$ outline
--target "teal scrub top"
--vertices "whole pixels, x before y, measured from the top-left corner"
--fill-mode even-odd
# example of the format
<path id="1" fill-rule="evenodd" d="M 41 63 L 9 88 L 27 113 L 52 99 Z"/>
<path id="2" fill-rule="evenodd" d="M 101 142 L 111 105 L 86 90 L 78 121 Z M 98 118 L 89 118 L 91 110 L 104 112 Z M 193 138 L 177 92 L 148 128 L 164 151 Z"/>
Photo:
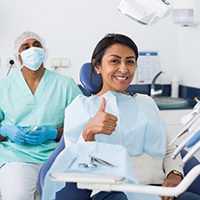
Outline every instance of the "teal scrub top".
<path id="1" fill-rule="evenodd" d="M 46 69 L 44 74 L 34 95 L 32 94 L 20 70 L 13 74 L 1 80 L 0 81 L 0 121 L 1 125 L 18 125 L 28 130 L 31 126 L 45 126 L 57 128 L 63 128 L 64 114 L 65 109 L 81 91 L 73 79 L 56 73 Z M 33 163 L 42 163 L 46 161 L 57 145 L 56 141 L 50 140 L 40 145 L 32 145 L 28 144 L 20 145 L 13 143 L 11 140 L 7 139 L 0 142 L 0 166 L 11 161 L 17 161 Z"/>

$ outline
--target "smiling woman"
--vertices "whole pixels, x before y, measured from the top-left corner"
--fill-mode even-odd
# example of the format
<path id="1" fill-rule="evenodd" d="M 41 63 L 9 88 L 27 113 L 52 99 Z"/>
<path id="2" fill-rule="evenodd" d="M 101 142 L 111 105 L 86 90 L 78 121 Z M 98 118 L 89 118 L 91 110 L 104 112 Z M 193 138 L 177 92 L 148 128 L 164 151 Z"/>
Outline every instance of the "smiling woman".
<path id="1" fill-rule="evenodd" d="M 56 192 L 64 187 L 52 181 L 48 175 L 54 172 L 61 172 L 76 169 L 77 165 L 73 162 L 71 166 L 67 158 L 70 150 L 74 156 L 78 154 L 74 151 L 76 147 L 80 148 L 80 155 L 86 158 L 80 163 L 86 163 L 82 169 L 94 169 L 94 165 L 91 165 L 91 158 L 83 151 L 88 148 L 90 144 L 94 144 L 95 150 L 91 150 L 93 157 L 112 163 L 116 166 L 120 166 L 121 163 L 126 163 L 129 167 L 119 170 L 117 174 L 123 172 L 126 182 L 135 181 L 131 174 L 135 173 L 137 181 L 141 184 L 154 184 L 166 187 L 176 187 L 182 180 L 183 169 L 179 164 L 181 159 L 179 154 L 175 161 L 170 158 L 175 149 L 175 145 L 169 145 L 170 138 L 166 131 L 165 125 L 158 115 L 159 110 L 152 98 L 146 95 L 138 94 L 134 95 L 125 91 L 134 77 L 137 64 L 138 52 L 137 46 L 129 37 L 119 34 L 108 34 L 99 42 L 95 48 L 91 58 L 92 66 L 92 72 L 96 71 L 102 78 L 99 84 L 101 86 L 95 95 L 88 97 L 80 95 L 66 108 L 64 126 L 65 148 L 57 157 L 47 174 L 44 184 L 43 199 L 55 199 Z M 135 199 L 135 194 L 131 194 L 122 192 L 115 192 L 93 191 L 90 197 L 86 199 L 99 200 L 130 200 Z M 200 200 L 198 196 L 194 197 L 186 192 L 178 198 L 165 196 L 161 197 L 162 200 L 185 200 Z M 114 151 L 118 153 L 110 152 L 111 147 L 116 150 L 117 146 L 124 147 L 128 158 L 123 157 L 119 160 L 121 151 Z M 96 173 L 103 174 L 108 173 L 108 171 L 100 171 L 102 168 L 95 167 Z M 98 145 L 103 144 L 109 144 L 109 150 Z M 118 163 L 112 162 L 113 157 L 114 160 L 119 159 Z M 74 200 L 79 200 L 81 196 L 77 196 Z M 112 168 L 109 174 L 115 170 Z M 91 83 L 93 77 L 89 78 Z M 73 114 L 78 112 L 78 116 Z M 139 199 L 149 199 L 148 197 L 144 198 Z M 105 156 L 108 156 L 106 160 Z M 86 66 L 91 67 L 91 65 Z"/>
<path id="2" fill-rule="evenodd" d="M 106 50 L 104 56 L 103 56 L 101 65 L 96 64 L 95 69 L 98 73 L 102 75 L 103 79 L 103 87 L 100 94 L 97 95 L 100 95 L 110 90 L 117 92 L 120 92 L 126 94 L 125 90 L 126 90 L 129 85 L 132 81 L 135 73 L 136 67 L 136 61 L 135 56 L 136 58 L 134 51 L 132 50 L 128 47 L 122 44 L 113 44 Z"/>
<path id="3" fill-rule="evenodd" d="M 96 95 L 101 95 L 106 92 L 110 90 L 117 92 L 124 93 L 122 94 L 127 94 L 125 91 L 130 84 L 133 79 L 135 72 L 137 64 L 138 52 L 137 47 L 134 42 L 127 37 L 123 37 L 119 35 L 110 34 L 98 43 L 93 53 L 92 57 L 92 61 L 94 69 L 97 73 L 102 75 L 103 81 L 101 92 Z"/>

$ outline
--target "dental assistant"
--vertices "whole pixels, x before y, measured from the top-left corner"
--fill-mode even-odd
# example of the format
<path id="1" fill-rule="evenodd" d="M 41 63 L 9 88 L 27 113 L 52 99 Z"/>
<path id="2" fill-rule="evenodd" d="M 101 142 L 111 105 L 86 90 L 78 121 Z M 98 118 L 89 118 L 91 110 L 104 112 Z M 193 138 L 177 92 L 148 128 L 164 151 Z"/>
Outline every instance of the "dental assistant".
<path id="1" fill-rule="evenodd" d="M 49 157 L 57 145 L 63 132 L 64 112 L 65 109 L 81 91 L 73 79 L 48 70 L 44 66 L 44 61 L 47 55 L 47 50 L 45 46 L 45 41 L 36 33 L 29 31 L 22 33 L 16 40 L 14 46 L 14 54 L 21 67 L 20 69 L 1 80 L 0 81 L 0 192 L 3 200 L 34 200 L 34 196 L 37 186 L 37 178 L 41 166 Z"/>

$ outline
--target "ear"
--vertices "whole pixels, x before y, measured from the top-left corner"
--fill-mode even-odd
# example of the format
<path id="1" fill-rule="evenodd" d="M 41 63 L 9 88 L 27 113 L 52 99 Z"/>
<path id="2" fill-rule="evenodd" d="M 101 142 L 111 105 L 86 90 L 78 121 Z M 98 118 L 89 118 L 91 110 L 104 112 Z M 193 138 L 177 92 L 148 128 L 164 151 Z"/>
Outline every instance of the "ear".
<path id="1" fill-rule="evenodd" d="M 100 66 L 96 61 L 94 58 L 92 61 L 92 66 L 93 64 L 95 71 L 96 69 L 97 74 L 100 74 Z"/>
<path id="2" fill-rule="evenodd" d="M 19 61 L 22 66 L 22 58 L 20 54 L 19 54 L 17 55 L 16 56 L 17 60 Z"/>
<path id="3" fill-rule="evenodd" d="M 97 66 L 94 66 L 95 70 L 96 70 L 97 74 L 101 74 L 100 70 L 101 72 L 99 65 L 95 65 Z"/>
<path id="4" fill-rule="evenodd" d="M 94 67 L 96 64 L 96 60 L 94 59 L 93 58 L 91 62 Z"/>

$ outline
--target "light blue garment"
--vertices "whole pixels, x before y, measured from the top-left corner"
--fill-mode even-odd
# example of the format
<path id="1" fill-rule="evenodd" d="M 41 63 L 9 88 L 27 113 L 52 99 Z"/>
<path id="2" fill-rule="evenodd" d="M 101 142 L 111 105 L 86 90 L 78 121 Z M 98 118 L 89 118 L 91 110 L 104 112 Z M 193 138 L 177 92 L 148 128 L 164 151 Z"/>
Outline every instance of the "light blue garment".
<path id="1" fill-rule="evenodd" d="M 21 53 L 20 54 L 22 58 L 23 63 L 21 64 L 24 66 L 25 66 L 31 70 L 34 71 L 38 70 L 41 65 L 44 61 L 45 57 L 44 49 L 37 47 L 32 47 L 26 50 Z"/>
<path id="2" fill-rule="evenodd" d="M 56 196 L 56 192 L 60 191 L 65 186 L 65 182 L 57 182 L 51 179 L 51 174 L 56 173 L 81 173 L 103 175 L 121 177 L 125 177 L 124 183 L 133 184 L 138 184 L 136 177 L 134 173 L 132 163 L 129 156 L 127 151 L 123 146 L 104 143 L 94 142 L 85 142 L 83 143 L 76 143 L 76 144 L 64 149 L 56 158 L 50 169 L 47 173 L 45 177 L 42 195 L 42 200 L 54 200 Z M 98 167 L 94 168 L 80 168 L 79 165 L 81 163 L 90 163 L 90 155 L 100 158 L 116 166 L 117 167 L 109 167 L 96 163 Z M 158 200 L 161 198 L 156 195 L 151 195 L 131 193 L 126 193 L 129 200 Z"/>
<path id="3" fill-rule="evenodd" d="M 127 151 L 123 146 L 103 143 L 93 142 L 86 142 L 82 143 L 76 143 L 76 144 L 64 149 L 57 157 L 47 174 L 46 173 L 44 184 L 42 196 L 42 200 L 50 200 L 55 199 L 55 193 L 61 189 L 65 186 L 65 182 L 56 182 L 51 180 L 50 175 L 51 173 L 55 173 L 64 172 L 68 173 L 72 172 L 85 173 L 112 176 L 121 177 L 125 177 L 125 183 L 137 184 L 137 181 L 133 169 L 132 163 L 129 156 Z M 90 168 L 80 168 L 78 164 L 86 163 L 90 163 L 90 155 L 100 158 L 116 166 L 117 167 L 111 167 L 105 166 L 101 164 L 96 163 L 98 167 Z M 118 156 L 112 156 L 116 154 Z"/>
<path id="4" fill-rule="evenodd" d="M 157 114 L 157 108 L 155 103 L 147 97 L 140 97 L 140 95 L 134 97 L 126 95 L 109 91 L 103 95 L 106 100 L 106 112 L 110 113 L 114 115 L 118 118 L 116 130 L 110 135 L 101 134 L 97 134 L 95 137 L 97 142 L 103 142 L 107 143 L 123 145 L 128 151 L 131 156 L 139 155 L 144 152 L 150 155 L 164 157 L 166 152 L 166 131 L 165 127 L 164 122 L 160 120 Z M 94 117 L 98 110 L 102 101 L 102 97 L 98 96 L 87 97 L 79 95 L 70 106 L 66 109 L 65 114 L 65 123 L 64 128 L 65 140 L 69 140 L 73 143 L 76 143 L 80 136 L 82 131 L 87 123 Z M 78 115 L 73 115 L 73 113 L 78 113 Z"/>
<path id="5" fill-rule="evenodd" d="M 34 95 L 31 92 L 22 74 L 21 70 L 19 70 L 13 74 L 10 75 L 0 81 L 0 121 L 1 125 L 18 125 L 26 129 L 28 129 L 33 126 L 44 126 L 58 128 L 62 128 L 64 120 L 64 112 L 65 108 L 69 105 L 76 96 L 81 93 L 76 83 L 72 79 L 50 71 L 46 69 L 44 74 Z M 0 168 L 5 162 L 16 161 L 20 161 L 34 163 L 42 163 L 46 160 L 58 144 L 54 141 L 48 141 L 42 144 L 38 145 L 31 145 L 27 144 L 23 145 L 18 145 L 14 143 L 7 139 L 6 141 L 0 142 Z"/>

